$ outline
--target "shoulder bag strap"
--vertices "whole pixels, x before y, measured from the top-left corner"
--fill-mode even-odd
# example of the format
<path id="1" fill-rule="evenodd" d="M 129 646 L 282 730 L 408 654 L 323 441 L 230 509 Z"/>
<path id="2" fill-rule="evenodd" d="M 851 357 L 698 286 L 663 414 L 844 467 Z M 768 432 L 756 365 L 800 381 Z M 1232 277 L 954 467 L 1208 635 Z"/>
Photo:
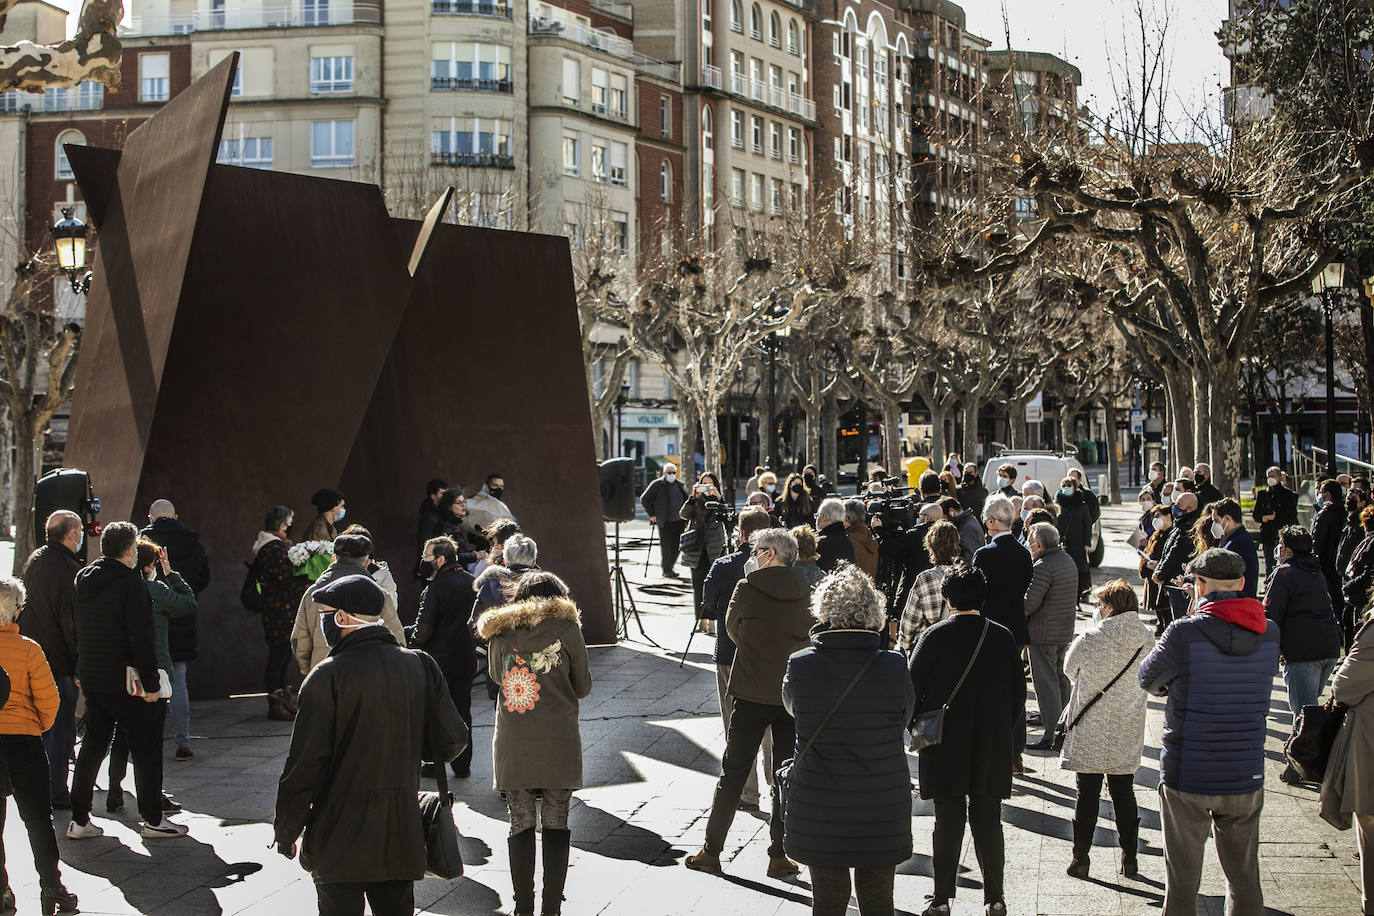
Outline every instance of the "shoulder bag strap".
<path id="1" fill-rule="evenodd" d="M 881 653 L 881 649 L 867 659 L 856 674 L 824 716 L 799 753 L 794 757 L 793 766 L 803 758 L 826 727 L 831 719 L 857 684 L 872 663 Z"/>
<path id="2" fill-rule="evenodd" d="M 1132 666 L 1145 646 L 1141 645 L 1136 651 L 1121 671 L 1090 700 L 1085 705 L 1067 727 L 1068 731 L 1074 728 L 1085 715 Z"/>
<path id="3" fill-rule="evenodd" d="M 984 616 L 984 624 L 973 653 L 963 673 L 943 705 L 943 708 L 948 709 L 971 670 L 979 654 L 989 627 L 989 620 Z"/>

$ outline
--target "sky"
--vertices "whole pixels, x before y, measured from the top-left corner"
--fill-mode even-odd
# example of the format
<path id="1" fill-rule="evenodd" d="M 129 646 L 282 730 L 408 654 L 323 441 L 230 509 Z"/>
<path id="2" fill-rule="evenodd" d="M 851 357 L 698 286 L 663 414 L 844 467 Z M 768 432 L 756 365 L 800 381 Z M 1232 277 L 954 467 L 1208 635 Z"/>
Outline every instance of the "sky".
<path id="1" fill-rule="evenodd" d="M 1128 59 L 1139 60 L 1136 50 L 1129 59 L 1124 49 L 1129 35 L 1132 46 L 1139 47 L 1139 27 L 1135 24 L 1137 0 L 954 0 L 966 10 L 968 31 L 992 41 L 994 50 L 1008 47 L 1002 12 L 1005 6 L 1013 50 L 1050 51 L 1078 67 L 1084 76 L 1079 99 L 1099 114 L 1109 111 L 1117 94 L 1111 76 Z M 1203 113 L 1215 122 L 1220 114 L 1220 88 L 1229 84 L 1229 68 L 1214 36 L 1227 14 L 1227 0 L 1138 0 L 1155 22 L 1168 17 L 1167 43 L 1169 48 L 1171 82 L 1166 111 L 1171 123 L 1190 123 Z"/>

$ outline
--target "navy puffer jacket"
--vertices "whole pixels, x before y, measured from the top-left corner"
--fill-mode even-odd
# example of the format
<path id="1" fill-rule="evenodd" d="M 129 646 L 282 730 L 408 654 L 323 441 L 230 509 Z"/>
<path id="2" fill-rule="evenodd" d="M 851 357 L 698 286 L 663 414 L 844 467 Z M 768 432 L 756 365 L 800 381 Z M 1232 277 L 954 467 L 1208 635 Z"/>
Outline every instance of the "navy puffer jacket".
<path id="1" fill-rule="evenodd" d="M 1295 556 L 1276 568 L 1267 585 L 1264 603 L 1266 616 L 1280 626 L 1282 659 L 1290 663 L 1340 658 L 1342 637 L 1337 618 L 1333 613 L 1326 580 L 1320 563 L 1314 555 Z"/>
<path id="2" fill-rule="evenodd" d="M 796 753 L 800 752 L 834 703 L 869 658 L 879 653 L 806 755 L 794 768 L 784 811 L 784 843 L 788 855 L 805 864 L 822 867 L 892 867 L 906 861 L 912 853 L 911 785 L 904 747 L 904 732 L 914 709 L 914 691 L 901 653 L 881 650 L 880 636 L 874 631 L 818 628 L 812 632 L 812 646 L 790 656 L 783 684 L 783 703 L 796 720 Z"/>
<path id="3" fill-rule="evenodd" d="M 1161 753 L 1161 780 L 1171 789 L 1205 795 L 1227 795 L 1249 793 L 1263 788 L 1264 749 L 1270 694 L 1279 656 L 1279 625 L 1264 618 L 1262 605 L 1255 599 L 1235 598 L 1204 603 L 1196 613 L 1174 621 L 1139 669 L 1139 686 L 1156 695 L 1168 696 Z"/>

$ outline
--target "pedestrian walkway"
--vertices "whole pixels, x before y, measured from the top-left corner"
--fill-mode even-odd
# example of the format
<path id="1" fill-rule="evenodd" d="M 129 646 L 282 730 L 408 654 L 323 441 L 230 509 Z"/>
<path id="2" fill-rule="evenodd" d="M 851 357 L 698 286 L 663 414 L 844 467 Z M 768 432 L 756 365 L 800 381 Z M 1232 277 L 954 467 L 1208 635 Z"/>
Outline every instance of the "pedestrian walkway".
<path id="1" fill-rule="evenodd" d="M 582 708 L 586 788 L 577 794 L 571 821 L 574 849 L 564 913 L 648 916 L 663 914 L 806 914 L 811 900 L 805 872 L 794 882 L 766 878 L 767 823 L 760 815 L 739 814 L 724 852 L 724 879 L 686 870 L 680 860 L 700 846 L 723 745 L 709 637 L 691 634 L 690 583 L 658 578 L 657 552 L 646 565 L 647 524 L 621 526 L 626 567 L 644 629 L 662 648 L 648 645 L 631 619 L 631 641 L 591 651 L 595 688 Z M 193 704 L 194 761 L 176 764 L 167 745 L 166 786 L 185 805 L 190 837 L 171 841 L 143 840 L 137 833 L 132 804 L 121 819 L 103 819 L 103 794 L 96 793 L 96 821 L 107 829 L 103 839 L 60 841 L 68 887 L 80 895 L 83 913 L 236 914 L 314 913 L 313 887 L 297 862 L 284 859 L 270 848 L 276 783 L 289 740 L 290 724 L 268 721 L 261 696 Z M 1003 810 L 1007 842 L 1007 900 L 1011 914 L 1147 914 L 1159 910 L 1164 889 L 1156 789 L 1163 702 L 1150 702 L 1147 748 L 1136 782 L 1142 817 L 1141 880 L 1126 881 L 1115 874 L 1118 860 L 1111 820 L 1099 822 L 1090 881 L 1067 878 L 1074 799 L 1073 777 L 1052 758 L 1027 755 L 1028 772 Z M 1318 819 L 1315 790 L 1285 786 L 1277 778 L 1289 725 L 1281 682 L 1275 679 L 1260 852 L 1265 895 L 1270 913 L 1345 916 L 1361 911 L 1354 832 L 1338 832 Z M 510 905 L 504 805 L 491 788 L 491 710 L 475 698 L 473 778 L 458 783 L 456 813 L 468 875 L 457 881 L 428 880 L 417 886 L 417 903 L 425 914 L 493 914 Z M 932 807 L 913 797 L 915 856 L 897 870 L 898 913 L 919 914 L 930 891 Z M 37 901 L 38 887 L 22 825 L 12 808 L 5 833 L 10 878 L 25 913 Z M 1135 516 L 1129 507 L 1103 509 L 1108 558 L 1093 578 L 1134 577 L 1133 553 L 1123 543 Z M 970 842 L 966 842 L 955 914 L 982 914 L 979 874 Z M 1225 887 L 1209 845 L 1200 913 L 1221 915 Z M 68 818 L 59 811 L 59 835 Z"/>

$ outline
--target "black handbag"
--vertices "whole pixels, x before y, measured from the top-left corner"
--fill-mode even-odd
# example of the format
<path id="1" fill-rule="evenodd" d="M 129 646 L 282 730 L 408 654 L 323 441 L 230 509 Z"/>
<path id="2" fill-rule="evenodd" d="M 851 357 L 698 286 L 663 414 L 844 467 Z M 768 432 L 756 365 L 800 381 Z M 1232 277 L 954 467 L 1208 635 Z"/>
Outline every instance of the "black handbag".
<path id="1" fill-rule="evenodd" d="M 447 784 L 446 763 L 437 761 L 434 765 L 439 792 L 424 791 L 419 793 L 419 806 L 425 835 L 426 853 L 426 876 L 450 880 L 461 877 L 464 873 L 462 857 L 452 811 L 453 798 Z"/>
<path id="2" fill-rule="evenodd" d="M 263 613 L 263 602 L 257 574 L 258 566 L 256 555 L 252 562 L 244 561 L 247 569 L 244 581 L 241 587 L 240 596 L 241 603 L 246 610 L 255 613 Z"/>
<path id="3" fill-rule="evenodd" d="M 775 770 L 775 785 L 778 794 L 780 811 L 785 811 L 786 803 L 786 795 L 791 786 L 791 777 L 793 769 L 805 756 L 872 663 L 883 650 L 879 650 L 867 659 L 821 720 L 800 751 L 792 758 L 787 759 Z"/>
<path id="4" fill-rule="evenodd" d="M 989 627 L 989 620 L 984 617 L 984 624 L 972 655 L 964 671 L 945 702 L 940 708 L 914 716 L 911 726 L 910 750 L 916 751 L 939 744 L 942 740 L 946 713 L 970 672 L 979 654 Z"/>
<path id="5" fill-rule="evenodd" d="M 1333 702 L 1325 706 L 1311 705 L 1302 707 L 1292 735 L 1285 744 L 1284 754 L 1289 764 L 1302 780 L 1309 782 L 1321 782 L 1324 777 L 1333 744 L 1345 720 L 1347 709 L 1346 705 Z"/>
<path id="6" fill-rule="evenodd" d="M 1056 725 L 1052 738 L 1052 750 L 1057 751 L 1061 750 L 1069 731 L 1076 727 L 1086 714 L 1105 694 L 1133 665 L 1143 649 L 1143 644 L 1136 651 L 1127 663 L 1116 676 L 1097 692 L 1095 696 L 1087 702 L 1071 722 L 1066 722 L 1068 710 L 1066 708 Z"/>

